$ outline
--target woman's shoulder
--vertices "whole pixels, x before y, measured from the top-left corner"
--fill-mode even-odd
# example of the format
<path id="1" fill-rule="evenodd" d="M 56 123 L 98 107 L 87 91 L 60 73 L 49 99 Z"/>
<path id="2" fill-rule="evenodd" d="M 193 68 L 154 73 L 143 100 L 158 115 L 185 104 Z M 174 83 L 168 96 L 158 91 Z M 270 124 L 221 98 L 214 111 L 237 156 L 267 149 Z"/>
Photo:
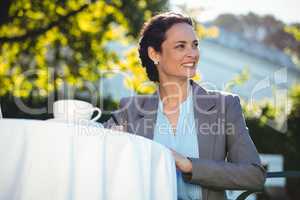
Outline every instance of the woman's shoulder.
<path id="1" fill-rule="evenodd" d="M 214 100 L 220 101 L 223 103 L 225 103 L 221 101 L 225 101 L 226 104 L 234 102 L 238 102 L 239 104 L 240 100 L 238 99 L 240 99 L 238 94 L 233 93 L 221 90 L 217 90 L 207 89 L 204 87 L 203 87 L 196 83 L 193 83 L 193 89 L 196 95 L 202 97 L 203 94 L 203 98 L 216 99 Z"/>
<path id="2" fill-rule="evenodd" d="M 207 90 L 208 94 L 212 96 L 216 96 L 223 105 L 235 105 L 240 104 L 240 98 L 238 94 L 233 93 L 225 91 L 219 90 Z"/>
<path id="3" fill-rule="evenodd" d="M 224 98 L 231 100 L 235 98 L 239 98 L 239 95 L 237 94 L 226 91 L 220 90 L 207 90 L 207 93 L 210 95 L 216 95 L 221 97 Z"/>
<path id="4" fill-rule="evenodd" d="M 200 96 L 202 95 L 210 97 L 221 98 L 225 98 L 231 100 L 235 98 L 239 98 L 240 97 L 236 94 L 229 92 L 221 90 L 218 90 L 208 89 L 200 85 L 200 84 L 193 81 L 192 82 L 192 86 L 195 94 Z"/>

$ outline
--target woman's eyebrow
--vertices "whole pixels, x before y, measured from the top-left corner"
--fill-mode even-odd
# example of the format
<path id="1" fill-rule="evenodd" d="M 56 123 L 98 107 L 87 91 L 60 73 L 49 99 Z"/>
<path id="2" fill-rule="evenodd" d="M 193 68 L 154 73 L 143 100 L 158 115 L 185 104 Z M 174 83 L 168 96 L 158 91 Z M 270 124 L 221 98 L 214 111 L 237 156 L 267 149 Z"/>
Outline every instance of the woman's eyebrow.
<path id="1" fill-rule="evenodd" d="M 184 44 L 188 42 L 184 41 L 175 41 L 175 43 L 184 43 Z"/>
<path id="2" fill-rule="evenodd" d="M 175 41 L 175 43 L 183 43 L 184 44 L 188 42 L 186 41 Z M 198 40 L 193 40 L 192 43 L 199 42 Z"/>

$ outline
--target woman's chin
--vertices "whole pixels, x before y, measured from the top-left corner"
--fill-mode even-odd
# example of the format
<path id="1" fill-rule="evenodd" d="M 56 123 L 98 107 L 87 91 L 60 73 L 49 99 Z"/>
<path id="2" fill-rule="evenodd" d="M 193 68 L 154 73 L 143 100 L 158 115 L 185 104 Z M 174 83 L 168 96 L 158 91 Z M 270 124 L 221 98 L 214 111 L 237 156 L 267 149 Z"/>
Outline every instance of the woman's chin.
<path id="1" fill-rule="evenodd" d="M 186 73 L 186 77 L 188 78 L 191 78 L 195 76 L 196 74 L 196 69 L 190 69 L 192 70 L 188 70 Z"/>

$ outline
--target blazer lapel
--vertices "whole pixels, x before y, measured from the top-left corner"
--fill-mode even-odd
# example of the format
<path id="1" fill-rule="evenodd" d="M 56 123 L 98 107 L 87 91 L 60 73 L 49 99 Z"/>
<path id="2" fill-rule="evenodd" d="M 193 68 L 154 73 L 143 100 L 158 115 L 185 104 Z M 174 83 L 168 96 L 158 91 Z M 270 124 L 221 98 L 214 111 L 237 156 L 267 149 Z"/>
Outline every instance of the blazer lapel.
<path id="1" fill-rule="evenodd" d="M 211 123 L 215 121 L 217 116 L 216 103 L 216 96 L 213 95 L 209 95 L 207 91 L 203 88 L 196 84 L 197 83 L 192 82 L 193 93 L 194 109 L 195 124 L 197 132 L 198 144 L 199 157 L 201 158 L 210 159 L 212 158 L 212 153 L 214 142 L 214 138 L 210 131 L 211 129 Z"/>
<path id="2" fill-rule="evenodd" d="M 157 111 L 159 100 L 158 94 L 156 91 L 154 94 L 146 97 L 143 102 L 138 112 L 139 117 L 138 118 L 134 123 L 133 121 L 133 126 L 135 127 L 135 131 L 134 132 L 138 135 L 145 137 L 152 140 L 153 138 L 155 125 L 156 123 Z"/>

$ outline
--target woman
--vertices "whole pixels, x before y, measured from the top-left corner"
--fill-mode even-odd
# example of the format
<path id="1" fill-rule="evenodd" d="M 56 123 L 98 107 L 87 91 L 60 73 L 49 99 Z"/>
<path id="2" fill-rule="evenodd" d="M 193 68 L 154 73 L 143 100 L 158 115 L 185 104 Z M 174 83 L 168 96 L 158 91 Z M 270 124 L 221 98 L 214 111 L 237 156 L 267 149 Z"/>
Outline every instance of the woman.
<path id="1" fill-rule="evenodd" d="M 178 199 L 226 199 L 225 189 L 262 189 L 265 179 L 265 172 L 260 162 L 257 151 L 248 133 L 238 96 L 222 92 L 207 90 L 190 80 L 196 73 L 196 68 L 199 58 L 198 41 L 190 18 L 177 13 L 169 12 L 155 16 L 146 23 L 141 32 L 141 37 L 139 45 L 139 53 L 142 64 L 146 69 L 147 74 L 150 80 L 158 83 L 158 91 L 153 95 L 148 96 L 143 95 L 125 98 L 121 100 L 119 110 L 113 114 L 115 119 L 111 119 L 104 125 L 109 128 L 117 124 L 122 124 L 125 131 L 143 136 L 158 142 L 171 149 L 175 159 L 177 170 Z"/>

